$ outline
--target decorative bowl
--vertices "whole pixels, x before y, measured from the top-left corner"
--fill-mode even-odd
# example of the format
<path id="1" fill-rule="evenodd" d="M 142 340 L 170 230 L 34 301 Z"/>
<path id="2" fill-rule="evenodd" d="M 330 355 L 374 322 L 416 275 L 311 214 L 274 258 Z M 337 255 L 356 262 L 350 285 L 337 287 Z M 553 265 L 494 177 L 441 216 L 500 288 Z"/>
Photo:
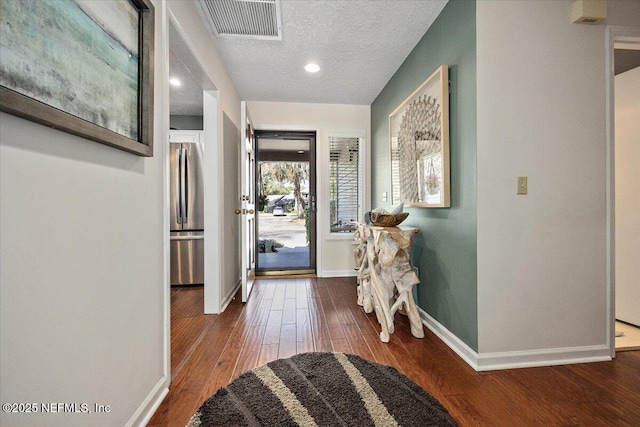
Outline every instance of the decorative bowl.
<path id="1" fill-rule="evenodd" d="M 385 213 L 377 212 L 371 212 L 370 218 L 373 224 L 377 226 L 390 227 L 396 226 L 403 222 L 408 216 L 410 212 L 405 212 L 394 214 Z"/>

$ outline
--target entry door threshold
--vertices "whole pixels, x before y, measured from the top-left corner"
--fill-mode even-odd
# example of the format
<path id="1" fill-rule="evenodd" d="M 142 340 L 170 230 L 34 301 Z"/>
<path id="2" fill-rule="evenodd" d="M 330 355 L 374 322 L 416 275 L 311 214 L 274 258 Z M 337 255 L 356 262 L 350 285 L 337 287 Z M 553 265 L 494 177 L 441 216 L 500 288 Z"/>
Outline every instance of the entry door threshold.
<path id="1" fill-rule="evenodd" d="M 278 276 L 301 275 L 315 275 L 316 271 L 313 269 L 309 269 L 307 270 L 276 270 L 260 271 L 256 271 L 255 276 Z"/>

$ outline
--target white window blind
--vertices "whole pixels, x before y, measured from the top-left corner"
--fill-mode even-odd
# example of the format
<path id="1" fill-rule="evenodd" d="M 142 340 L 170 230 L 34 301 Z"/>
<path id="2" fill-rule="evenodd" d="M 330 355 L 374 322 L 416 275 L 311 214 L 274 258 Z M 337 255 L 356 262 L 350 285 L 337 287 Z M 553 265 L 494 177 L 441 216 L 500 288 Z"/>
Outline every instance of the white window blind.
<path id="1" fill-rule="evenodd" d="M 356 230 L 356 225 L 362 216 L 361 208 L 362 204 L 361 198 L 360 147 L 360 138 L 354 137 L 329 137 L 330 161 L 330 179 L 329 183 L 330 197 L 330 229 L 331 233 L 350 232 Z"/>

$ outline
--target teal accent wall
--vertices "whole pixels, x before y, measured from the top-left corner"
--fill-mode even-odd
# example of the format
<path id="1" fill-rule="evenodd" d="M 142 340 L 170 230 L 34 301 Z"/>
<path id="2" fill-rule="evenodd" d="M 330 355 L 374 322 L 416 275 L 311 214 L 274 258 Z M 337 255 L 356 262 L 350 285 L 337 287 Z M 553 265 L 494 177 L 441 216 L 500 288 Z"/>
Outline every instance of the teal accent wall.
<path id="1" fill-rule="evenodd" d="M 374 101 L 371 107 L 372 151 L 372 206 L 390 208 L 390 201 L 382 202 L 382 192 L 390 193 L 390 172 L 388 115 L 443 63 L 449 65 L 450 93 L 450 140 L 451 208 L 405 208 L 410 214 L 404 224 L 419 227 L 421 231 L 414 239 L 413 263 L 418 268 L 421 282 L 417 289 L 418 305 L 476 352 L 478 347 L 477 281 L 476 159 L 476 1 L 450 0 L 434 23 Z"/>

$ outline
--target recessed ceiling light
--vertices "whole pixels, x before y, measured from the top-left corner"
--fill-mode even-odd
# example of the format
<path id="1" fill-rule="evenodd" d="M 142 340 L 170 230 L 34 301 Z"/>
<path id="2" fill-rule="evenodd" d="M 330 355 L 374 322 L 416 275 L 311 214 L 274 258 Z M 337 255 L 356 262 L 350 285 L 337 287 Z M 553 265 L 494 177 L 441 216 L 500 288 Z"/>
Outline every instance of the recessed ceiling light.
<path id="1" fill-rule="evenodd" d="M 306 65 L 305 65 L 304 69 L 308 72 L 313 73 L 318 72 L 320 69 L 319 65 L 318 65 L 314 63 L 310 63 Z"/>
<path id="2" fill-rule="evenodd" d="M 181 85 L 181 81 L 177 78 L 174 77 L 169 79 L 169 83 L 174 86 L 179 86 Z"/>

